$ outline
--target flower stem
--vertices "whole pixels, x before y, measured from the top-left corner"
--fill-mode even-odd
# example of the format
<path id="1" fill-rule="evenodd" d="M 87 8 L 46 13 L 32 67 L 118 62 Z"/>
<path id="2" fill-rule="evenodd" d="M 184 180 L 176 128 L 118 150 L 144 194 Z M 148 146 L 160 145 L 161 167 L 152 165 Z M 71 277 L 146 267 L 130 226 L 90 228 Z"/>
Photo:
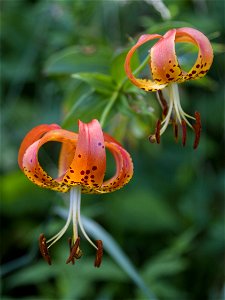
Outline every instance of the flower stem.
<path id="1" fill-rule="evenodd" d="M 117 98 L 119 93 L 119 90 L 116 90 L 112 95 L 109 100 L 108 103 L 103 111 L 102 115 L 101 116 L 100 121 L 101 127 L 103 127 L 105 123 L 105 121 L 109 113 Z"/>

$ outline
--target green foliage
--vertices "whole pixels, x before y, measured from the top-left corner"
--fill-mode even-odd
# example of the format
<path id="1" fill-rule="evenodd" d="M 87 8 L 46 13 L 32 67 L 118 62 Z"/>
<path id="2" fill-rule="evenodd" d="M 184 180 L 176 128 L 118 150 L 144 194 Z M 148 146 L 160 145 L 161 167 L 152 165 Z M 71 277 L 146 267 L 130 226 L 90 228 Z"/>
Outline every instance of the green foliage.
<path id="1" fill-rule="evenodd" d="M 163 1 L 172 16 L 169 20 L 162 20 L 162 9 L 158 11 L 153 1 L 117 1 L 111 0 L 85 1 L 3 0 L 1 4 L 1 36 L 2 54 L 1 77 L 2 110 L 1 127 L 2 131 L 1 166 L 1 207 L 2 299 L 123 299 L 202 300 L 222 300 L 224 280 L 224 185 L 225 181 L 223 128 L 224 122 L 224 40 L 224 1 Z M 106 252 L 100 270 L 93 267 L 94 254 L 84 245 L 84 256 L 71 267 L 64 263 L 68 256 L 67 241 L 62 239 L 52 250 L 53 266 L 47 266 L 38 255 L 38 237 L 40 232 L 54 233 L 63 221 L 62 215 L 54 215 L 55 207 L 66 206 L 67 198 L 50 191 L 40 189 L 28 181 L 17 166 L 17 156 L 20 143 L 26 133 L 33 127 L 42 123 L 57 123 L 66 129 L 77 130 L 77 119 L 87 122 L 94 118 L 100 119 L 104 129 L 120 141 L 132 155 L 136 173 L 129 185 L 114 193 L 100 196 L 84 196 L 82 206 L 86 228 L 95 239 L 103 238 Z M 200 145 L 196 152 L 192 149 L 193 133 L 188 131 L 187 146 L 183 149 L 179 142 L 174 144 L 171 128 L 164 135 L 160 145 L 150 144 L 147 138 L 153 130 L 160 111 L 155 94 L 139 90 L 127 80 L 124 69 L 124 61 L 128 50 L 142 33 L 155 33 L 164 34 L 168 29 L 186 26 L 194 27 L 205 33 L 211 40 L 215 55 L 212 68 L 205 78 L 180 84 L 182 103 L 188 112 L 200 111 L 202 118 L 202 135 Z M 187 68 L 196 58 L 196 49 L 182 43 L 177 49 L 182 67 Z M 146 68 L 144 53 L 141 51 L 132 58 L 132 68 L 145 74 Z M 95 218 L 99 225 L 89 218 Z"/>

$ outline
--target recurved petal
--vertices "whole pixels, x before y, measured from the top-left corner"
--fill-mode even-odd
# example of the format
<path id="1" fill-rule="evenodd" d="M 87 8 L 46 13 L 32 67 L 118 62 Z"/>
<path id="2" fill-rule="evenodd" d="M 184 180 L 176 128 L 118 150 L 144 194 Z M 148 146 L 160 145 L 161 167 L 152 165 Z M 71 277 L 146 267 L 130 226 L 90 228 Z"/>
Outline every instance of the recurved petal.
<path id="1" fill-rule="evenodd" d="M 23 140 L 20 146 L 18 156 L 18 161 L 19 167 L 23 170 L 22 162 L 23 160 L 23 156 L 27 148 L 36 141 L 40 138 L 46 133 L 51 130 L 61 128 L 59 125 L 55 124 L 50 124 L 52 125 L 47 124 L 43 124 L 33 128 L 33 129 L 29 131 Z"/>
<path id="2" fill-rule="evenodd" d="M 188 28 L 186 27 L 184 28 L 180 28 L 176 30 L 176 42 L 184 42 L 191 43 L 197 46 L 198 48 L 198 56 L 196 61 L 193 67 L 192 68 L 184 77 L 185 80 L 201 78 L 202 77 L 207 73 L 213 61 L 213 50 L 209 40 L 208 39 L 204 34 L 197 30 L 192 28 Z"/>
<path id="3" fill-rule="evenodd" d="M 68 190 L 68 186 L 62 186 L 62 184 L 53 179 L 53 178 L 46 173 L 40 165 L 38 161 L 38 153 L 40 140 L 38 140 L 28 147 L 23 157 L 23 170 L 25 174 L 28 178 L 31 181 L 35 184 L 43 188 L 46 188 L 58 191 L 66 192 Z"/>
<path id="4" fill-rule="evenodd" d="M 124 68 L 125 66 L 125 71 L 128 77 L 133 84 L 142 89 L 146 91 L 156 91 L 164 88 L 166 85 L 156 80 L 153 81 L 148 79 L 142 79 L 136 78 L 132 72 L 131 67 L 131 60 L 134 53 L 140 46 L 147 42 L 151 40 L 162 38 L 162 36 L 157 34 L 147 34 L 141 36 L 138 41 L 129 51 L 126 57 L 125 63 Z"/>
<path id="5" fill-rule="evenodd" d="M 30 180 L 37 185 L 46 188 L 62 192 L 66 192 L 70 187 L 65 184 L 63 180 L 62 176 L 54 179 L 48 174 L 45 172 L 39 163 L 38 158 L 38 151 L 45 143 L 53 141 L 59 142 L 71 145 L 75 145 L 77 140 L 77 136 L 75 133 L 65 130 L 61 129 L 52 130 L 47 132 L 42 138 L 38 140 L 28 147 L 24 154 L 22 164 L 24 173 L 28 178 Z"/>
<path id="6" fill-rule="evenodd" d="M 151 49 L 151 68 L 154 81 L 156 81 L 163 84 L 167 84 L 171 82 L 178 81 L 183 81 L 183 76 L 175 51 L 175 43 L 176 29 L 172 29 L 167 32 Z"/>
<path id="7" fill-rule="evenodd" d="M 117 140 L 107 133 L 103 132 L 104 137 L 104 141 L 110 143 L 111 143 L 111 142 L 116 144 L 122 147 L 122 146 Z"/>
<path id="8" fill-rule="evenodd" d="M 106 156 L 104 138 L 102 130 L 100 125 L 97 120 L 92 120 L 90 123 L 86 124 L 80 121 L 79 122 L 79 131 L 77 145 L 74 158 L 70 166 L 70 168 L 66 173 L 63 179 L 65 183 L 72 186 L 78 183 L 82 183 L 82 192 L 87 193 L 91 192 L 91 190 L 101 185 L 105 174 L 106 164 Z"/>
<path id="9" fill-rule="evenodd" d="M 105 142 L 106 148 L 110 150 L 110 151 L 113 155 L 116 163 L 116 172 L 114 176 L 110 179 L 104 182 L 103 183 L 101 187 L 96 190 L 97 192 L 101 193 L 105 193 L 112 192 L 121 188 L 126 184 L 129 182 L 133 175 L 133 165 L 132 160 L 128 152 L 119 145 L 119 144 L 111 142 Z"/>
<path id="10" fill-rule="evenodd" d="M 59 159 L 59 166 L 58 175 L 59 177 L 64 176 L 67 171 L 68 171 L 71 164 L 75 156 L 75 155 L 77 140 L 73 143 L 63 143 L 61 147 Z"/>

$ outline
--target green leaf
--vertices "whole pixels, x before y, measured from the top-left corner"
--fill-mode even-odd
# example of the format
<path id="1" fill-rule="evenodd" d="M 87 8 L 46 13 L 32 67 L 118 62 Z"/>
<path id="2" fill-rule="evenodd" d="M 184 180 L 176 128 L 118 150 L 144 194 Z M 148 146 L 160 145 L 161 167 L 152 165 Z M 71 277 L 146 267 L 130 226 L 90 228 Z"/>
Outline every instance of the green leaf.
<path id="1" fill-rule="evenodd" d="M 145 266 L 143 272 L 143 277 L 153 281 L 158 280 L 165 276 L 169 276 L 174 275 L 182 271 L 186 268 L 187 264 L 187 260 L 181 256 L 190 250 L 191 244 L 193 240 L 197 233 L 196 228 L 191 228 L 186 231 L 175 239 L 168 248 L 162 251 L 156 256 L 150 260 Z"/>
<path id="2" fill-rule="evenodd" d="M 105 249 L 109 254 L 127 274 L 133 281 L 142 291 L 148 299 L 153 300 L 157 300 L 156 296 L 152 293 L 150 289 L 145 283 L 137 271 L 135 267 L 117 243 L 110 234 L 105 231 L 102 227 L 95 222 L 88 218 L 82 216 L 82 222 L 87 232 L 96 239 L 101 239 L 103 243 Z M 56 213 L 65 218 L 67 214 L 64 209 L 58 208 L 57 209 Z"/>
<path id="3" fill-rule="evenodd" d="M 110 234 L 105 231 L 102 227 L 90 219 L 83 217 L 82 220 L 84 225 L 86 229 L 94 238 L 98 239 L 100 238 L 103 242 L 104 248 L 114 259 L 119 265 L 142 291 L 148 298 L 152 300 L 156 300 L 156 296 L 152 293 L 143 280 L 132 263 L 113 238 Z"/>
<path id="4" fill-rule="evenodd" d="M 129 49 L 125 49 L 117 54 L 113 59 L 111 65 L 111 74 L 114 81 L 119 84 L 126 80 L 128 80 L 125 72 L 124 65 L 127 54 Z M 135 70 L 140 64 L 140 62 L 137 54 L 135 52 L 133 56 L 132 55 L 131 66 L 132 70 Z"/>
<path id="5" fill-rule="evenodd" d="M 124 64 L 126 56 L 128 51 L 126 50 L 125 50 L 121 52 L 114 57 L 111 64 L 111 72 L 112 78 L 116 81 L 114 82 L 120 83 L 126 76 L 124 68 Z"/>
<path id="6" fill-rule="evenodd" d="M 100 119 L 102 111 L 107 104 L 109 100 L 106 96 L 89 90 L 89 91 L 79 98 L 78 99 L 69 109 L 67 109 L 68 113 L 65 118 L 63 122 L 63 127 L 70 128 L 74 128 L 75 120 L 81 119 L 84 122 L 88 122 L 93 119 L 95 118 Z"/>
<path id="7" fill-rule="evenodd" d="M 143 179 L 139 182 L 135 182 L 136 178 L 133 178 L 133 187 L 130 187 L 129 201 L 121 201 L 121 197 L 126 197 L 126 191 L 124 190 L 120 192 L 120 196 L 113 194 L 111 196 L 112 201 L 106 204 L 107 213 L 107 217 L 114 225 L 115 221 L 117 225 L 125 230 L 131 231 L 135 234 L 141 232 L 143 233 L 162 232 L 162 231 L 167 232 L 171 230 L 176 230 L 179 223 L 174 211 L 168 204 L 160 195 L 161 194 L 155 192 L 144 185 L 144 178 L 149 179 L 143 174 Z M 119 206 L 120 215 L 125 216 L 118 219 L 117 214 L 114 213 Z M 130 221 L 131 219 L 132 223 L 136 226 L 131 226 Z M 141 182 L 142 186 L 139 188 Z M 135 187 L 135 183 L 137 184 Z"/>
<path id="8" fill-rule="evenodd" d="M 91 86 L 95 91 L 100 93 L 103 94 L 110 95 L 114 89 L 114 85 L 111 77 L 107 75 L 98 73 L 74 73 L 76 74 L 72 74 L 72 78 L 78 79 L 85 82 Z"/>
<path id="9" fill-rule="evenodd" d="M 44 69 L 44 73 L 48 75 L 66 75 L 76 73 L 78 72 L 97 71 L 106 73 L 108 69 L 108 61 L 109 57 L 105 49 L 101 49 L 101 51 L 94 50 L 90 53 L 86 50 L 81 48 L 73 47 L 69 47 L 52 55 L 46 62 Z"/>

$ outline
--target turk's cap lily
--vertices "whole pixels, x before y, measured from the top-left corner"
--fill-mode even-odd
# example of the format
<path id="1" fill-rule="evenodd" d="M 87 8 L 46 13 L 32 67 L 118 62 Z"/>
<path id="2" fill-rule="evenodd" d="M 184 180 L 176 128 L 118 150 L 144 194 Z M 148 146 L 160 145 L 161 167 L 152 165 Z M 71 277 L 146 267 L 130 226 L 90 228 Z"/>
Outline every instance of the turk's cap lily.
<path id="1" fill-rule="evenodd" d="M 80 186 L 83 193 L 108 193 L 119 189 L 129 182 L 133 174 L 133 166 L 131 158 L 129 154 L 114 138 L 107 134 L 102 132 L 101 126 L 97 120 L 94 120 L 87 124 L 79 121 L 79 132 L 78 134 L 71 131 L 62 129 L 59 125 L 54 124 L 48 125 L 41 125 L 34 128 L 27 134 L 22 143 L 19 152 L 18 159 L 18 163 L 21 169 L 32 182 L 39 186 L 61 192 L 67 192 L 71 187 Z M 38 153 L 41 147 L 48 142 L 57 142 L 62 143 L 59 159 L 58 178 L 53 178 L 44 171 L 38 160 Z M 106 169 L 106 148 L 110 151 L 115 159 L 116 167 L 116 172 L 113 177 L 105 181 L 104 180 Z"/>
<path id="2" fill-rule="evenodd" d="M 67 262 L 74 264 L 76 259 L 80 258 L 82 254 L 80 247 L 80 238 L 78 234 L 78 225 L 83 235 L 92 246 L 97 250 L 95 262 L 95 266 L 99 267 L 101 263 L 103 251 L 103 246 L 101 240 L 97 240 L 95 244 L 89 237 L 84 228 L 80 213 L 81 197 L 81 193 L 95 194 L 107 193 L 112 192 L 121 188 L 130 181 L 133 175 L 133 165 L 132 160 L 128 152 L 111 136 L 103 132 L 99 123 L 97 120 L 93 120 L 86 124 L 79 120 L 79 132 L 77 133 L 62 129 L 58 124 L 46 124 L 40 125 L 32 129 L 25 137 L 20 146 L 18 157 L 18 163 L 21 169 L 30 181 L 43 188 L 51 189 L 55 191 L 64 192 L 70 191 L 70 203 L 68 215 L 66 223 L 62 229 L 55 235 L 51 238 L 47 240 L 43 234 L 40 235 L 39 242 L 40 252 L 46 261 L 51 265 L 51 259 L 49 253 L 49 248 L 63 236 L 72 221 L 73 225 L 73 237 L 69 241 L 69 247 L 70 253 Z M 44 171 L 38 160 L 38 154 L 41 147 L 48 142 L 57 142 L 62 143 L 59 159 L 58 174 L 58 178 L 53 178 Z M 106 169 L 106 148 L 110 151 L 114 158 L 116 166 L 116 172 L 110 179 L 104 180 Z"/>
<path id="3" fill-rule="evenodd" d="M 185 113 L 182 108 L 180 102 L 178 89 L 176 85 L 185 81 L 189 80 L 202 78 L 207 73 L 211 66 L 213 59 L 213 49 L 208 39 L 204 34 L 197 30 L 192 28 L 184 27 L 185 28 L 172 29 L 167 32 L 163 36 L 158 34 L 145 34 L 141 36 L 137 42 L 129 51 L 126 57 L 125 64 L 125 71 L 130 81 L 139 88 L 145 91 L 157 92 L 159 102 L 163 110 L 163 120 L 158 120 L 156 127 L 155 134 L 150 136 L 150 141 L 160 143 L 160 137 L 167 127 L 169 123 L 172 123 L 174 128 L 174 134 L 177 141 L 178 135 L 178 125 L 180 125 L 182 132 L 182 144 L 185 145 L 186 141 L 186 125 L 192 128 L 195 132 L 194 148 L 197 148 L 200 138 L 201 124 L 200 115 L 197 111 L 193 117 Z M 132 57 L 138 48 L 152 40 L 157 40 L 157 42 L 152 46 L 147 55 L 149 58 L 150 73 L 152 74 L 152 79 L 146 78 L 136 78 L 131 68 L 131 61 Z M 198 55 L 194 64 L 188 72 L 182 69 L 179 63 L 176 53 L 175 44 L 180 42 L 189 43 L 195 45 L 198 49 Z M 163 95 L 163 89 L 168 89 L 169 99 L 167 100 Z M 195 120 L 195 124 L 193 126 L 188 120 L 188 118 Z"/>
<path id="4" fill-rule="evenodd" d="M 129 51 L 126 57 L 125 64 L 125 70 L 128 77 L 134 85 L 146 91 L 155 91 L 163 89 L 169 84 L 173 82 L 179 83 L 188 80 L 201 78 L 207 73 L 211 66 L 213 59 L 213 49 L 207 37 L 199 31 L 195 29 L 186 27 L 184 28 L 172 29 L 162 36 L 158 34 L 145 34 L 141 36 L 137 42 Z M 131 69 L 131 59 L 136 50 L 144 44 L 154 39 L 159 39 L 149 51 L 149 63 L 153 79 L 154 80 L 146 79 L 140 79 L 135 77 Z M 198 56 L 192 68 L 187 72 L 182 70 L 177 57 L 175 48 L 175 44 L 181 42 L 190 43 L 198 47 Z"/>

